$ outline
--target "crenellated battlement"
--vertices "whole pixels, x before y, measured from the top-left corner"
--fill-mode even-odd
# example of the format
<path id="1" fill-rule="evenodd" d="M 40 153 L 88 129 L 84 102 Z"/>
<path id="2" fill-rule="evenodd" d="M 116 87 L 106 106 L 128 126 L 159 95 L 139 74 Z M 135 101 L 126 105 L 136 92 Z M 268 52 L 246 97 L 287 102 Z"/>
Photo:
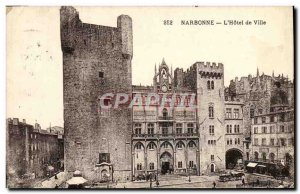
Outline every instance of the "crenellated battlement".
<path id="1" fill-rule="evenodd" d="M 222 63 L 208 62 L 197 62 L 198 70 L 199 75 L 200 73 L 201 78 L 212 78 L 221 79 L 223 77 L 224 71 L 224 67 Z"/>
<path id="2" fill-rule="evenodd" d="M 122 52 L 125 58 L 132 58 L 132 21 L 130 17 L 126 15 L 120 15 L 117 19 L 117 27 L 106 26 L 93 24 L 85 23 L 80 20 L 78 11 L 75 8 L 67 6 L 69 7 L 61 7 L 60 11 L 61 19 L 61 42 L 62 52 L 72 54 L 76 48 L 88 48 L 99 47 L 105 48 L 118 49 L 122 50 Z M 81 37 L 80 39 L 77 37 Z M 120 45 L 119 47 L 116 45 Z"/>
<path id="3" fill-rule="evenodd" d="M 200 70 L 211 71 L 223 71 L 224 69 L 224 67 L 222 63 L 210 62 L 197 62 L 196 64 L 198 65 L 198 69 Z"/>

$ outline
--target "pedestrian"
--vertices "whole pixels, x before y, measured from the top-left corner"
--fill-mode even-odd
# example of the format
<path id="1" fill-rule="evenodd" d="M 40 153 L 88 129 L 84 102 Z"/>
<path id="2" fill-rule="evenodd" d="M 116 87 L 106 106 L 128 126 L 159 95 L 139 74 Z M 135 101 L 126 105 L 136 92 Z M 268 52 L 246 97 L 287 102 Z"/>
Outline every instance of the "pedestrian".
<path id="1" fill-rule="evenodd" d="M 59 188 L 58 187 L 58 185 L 56 183 L 55 189 Z"/>
<path id="2" fill-rule="evenodd" d="M 214 180 L 213 185 L 213 189 L 216 188 L 216 184 Z"/>
<path id="3" fill-rule="evenodd" d="M 152 188 L 152 179 L 150 179 L 150 188 Z"/>
<path id="4" fill-rule="evenodd" d="M 157 179 L 156 184 L 156 186 L 159 187 L 159 181 Z"/>
<path id="5" fill-rule="evenodd" d="M 259 186 L 259 182 L 260 184 L 259 180 L 258 178 L 256 182 L 257 186 Z"/>
<path id="6" fill-rule="evenodd" d="M 242 184 L 245 185 L 245 181 L 243 177 L 242 182 Z"/>

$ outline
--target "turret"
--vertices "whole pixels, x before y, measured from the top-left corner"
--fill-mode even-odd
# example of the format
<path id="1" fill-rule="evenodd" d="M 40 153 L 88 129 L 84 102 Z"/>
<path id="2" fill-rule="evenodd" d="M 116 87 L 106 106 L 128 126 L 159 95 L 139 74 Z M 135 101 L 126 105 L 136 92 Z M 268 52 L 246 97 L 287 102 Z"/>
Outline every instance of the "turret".
<path id="1" fill-rule="evenodd" d="M 132 25 L 132 20 L 129 16 L 125 15 L 120 15 L 117 20 L 117 26 L 120 30 L 121 35 L 122 47 L 122 53 L 128 57 L 132 58 L 133 52 L 133 42 Z"/>
<path id="2" fill-rule="evenodd" d="M 80 22 L 79 17 L 79 15 L 75 8 L 74 8 L 70 6 L 62 6 L 60 10 L 60 18 L 61 38 L 61 43 L 62 51 L 65 53 L 71 53 L 74 51 L 75 43 L 75 38 L 76 37 L 68 35 L 71 34 L 73 30 L 74 32 L 77 23 Z"/>

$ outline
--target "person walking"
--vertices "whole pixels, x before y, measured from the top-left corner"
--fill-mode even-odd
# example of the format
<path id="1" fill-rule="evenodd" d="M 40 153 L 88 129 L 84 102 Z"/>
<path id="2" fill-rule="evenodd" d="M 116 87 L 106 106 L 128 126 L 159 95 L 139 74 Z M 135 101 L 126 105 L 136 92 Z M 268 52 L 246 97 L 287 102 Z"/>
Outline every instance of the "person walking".
<path id="1" fill-rule="evenodd" d="M 157 179 L 156 184 L 156 186 L 159 187 L 159 181 Z"/>
<path id="2" fill-rule="evenodd" d="M 214 180 L 213 185 L 213 189 L 217 188 L 216 187 L 216 184 Z"/>

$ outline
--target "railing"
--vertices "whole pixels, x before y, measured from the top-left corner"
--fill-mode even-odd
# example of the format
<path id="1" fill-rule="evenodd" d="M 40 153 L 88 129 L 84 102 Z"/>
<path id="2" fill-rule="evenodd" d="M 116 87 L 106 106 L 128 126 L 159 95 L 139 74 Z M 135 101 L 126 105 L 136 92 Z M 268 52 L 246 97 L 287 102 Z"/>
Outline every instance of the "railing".
<path id="1" fill-rule="evenodd" d="M 165 120 L 166 121 L 173 120 L 173 117 L 169 116 L 160 116 L 159 115 L 158 120 Z"/>
<path id="2" fill-rule="evenodd" d="M 132 138 L 136 139 L 140 139 L 149 138 L 149 139 L 154 138 L 167 138 L 171 137 L 180 138 L 188 138 L 199 137 L 199 133 L 168 133 L 164 134 L 132 134 Z"/>

